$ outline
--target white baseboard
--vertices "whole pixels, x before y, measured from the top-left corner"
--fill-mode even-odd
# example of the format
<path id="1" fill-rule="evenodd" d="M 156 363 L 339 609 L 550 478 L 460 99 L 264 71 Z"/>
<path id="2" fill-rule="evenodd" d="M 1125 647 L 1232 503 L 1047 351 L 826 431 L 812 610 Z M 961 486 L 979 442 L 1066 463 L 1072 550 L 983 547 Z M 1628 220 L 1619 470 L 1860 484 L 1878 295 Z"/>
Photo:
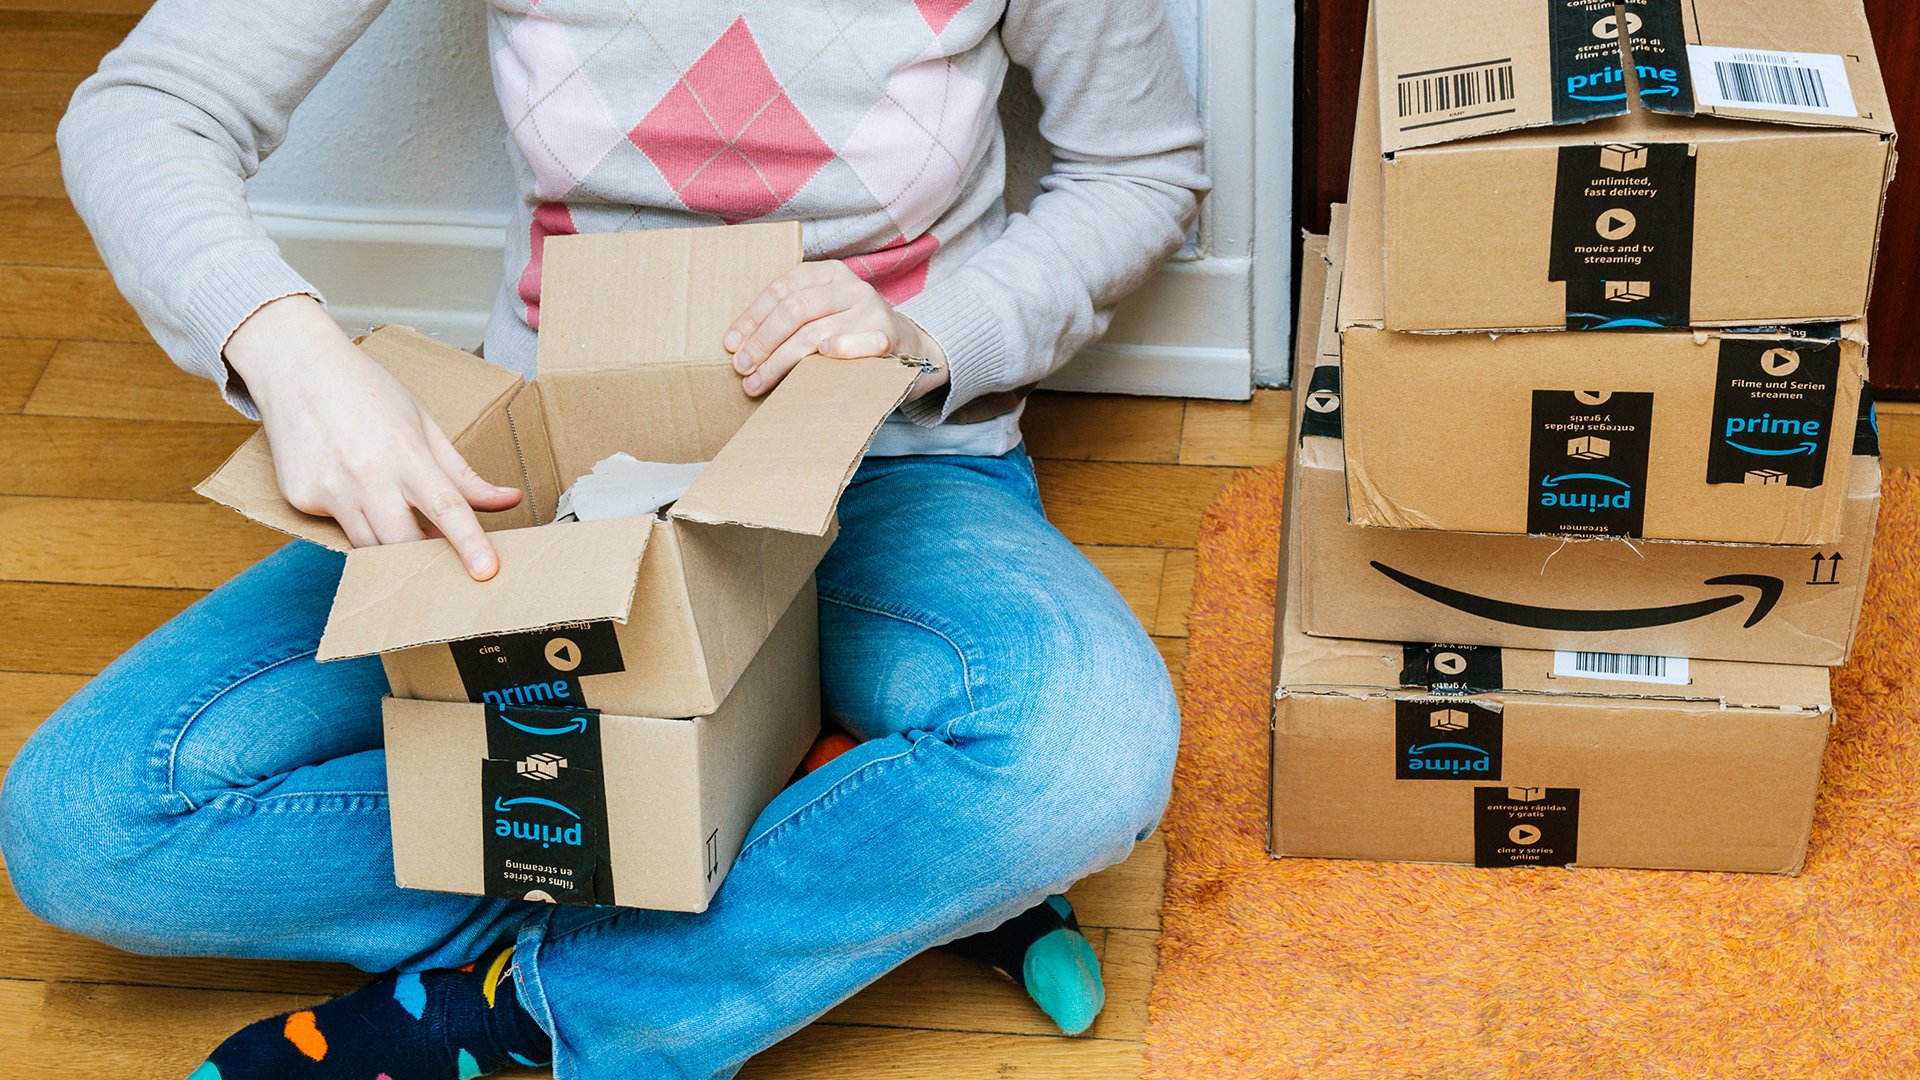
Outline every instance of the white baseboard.
<path id="1" fill-rule="evenodd" d="M 401 217 L 341 216 L 256 205 L 253 216 L 278 243 L 289 262 L 321 290 L 335 319 L 352 332 L 385 322 L 403 323 L 465 349 L 480 342 L 503 267 L 503 222 L 484 219 L 423 221 Z M 1252 396 L 1247 260 L 1203 259 L 1171 264 L 1124 304 L 1106 339 L 1086 350 L 1044 383 L 1047 388 L 1071 391 L 1242 400 Z"/>

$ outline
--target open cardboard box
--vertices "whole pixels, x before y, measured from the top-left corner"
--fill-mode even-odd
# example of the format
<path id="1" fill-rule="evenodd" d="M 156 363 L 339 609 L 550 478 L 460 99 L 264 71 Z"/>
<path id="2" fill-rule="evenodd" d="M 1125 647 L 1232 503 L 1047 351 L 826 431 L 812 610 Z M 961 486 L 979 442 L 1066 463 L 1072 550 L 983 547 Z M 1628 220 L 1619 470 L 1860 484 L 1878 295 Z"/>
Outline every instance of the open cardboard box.
<path id="1" fill-rule="evenodd" d="M 384 703 L 384 729 L 396 882 L 403 887 L 513 898 L 684 911 L 703 911 L 736 858 L 754 821 L 786 784 L 820 729 L 816 597 L 808 583 L 798 592 L 724 702 L 706 716 L 626 715 L 592 709 L 418 701 L 389 696 Z"/>
<path id="2" fill-rule="evenodd" d="M 1381 328 L 1383 232 L 1377 187 L 1353 191 L 1338 304 L 1349 517 L 1356 524 L 1397 528 L 1588 537 L 1612 536 L 1719 543 L 1833 545 L 1850 497 L 1850 455 L 1866 373 L 1867 342 L 1864 322 L 1759 332 L 1683 328 L 1610 332 L 1463 334 L 1406 333 Z"/>
<path id="3" fill-rule="evenodd" d="M 1379 190 L 1385 244 L 1355 249 L 1382 263 L 1382 303 L 1374 316 L 1387 329 L 1429 331 L 1624 326 L 1744 325 L 1848 320 L 1866 312 L 1883 201 L 1894 163 L 1893 116 L 1860 0 L 1612 0 L 1375 0 L 1361 89 L 1350 188 Z"/>
<path id="4" fill-rule="evenodd" d="M 1825 668 L 1316 637 L 1306 634 L 1302 619 L 1303 580 L 1318 572 L 1304 562 L 1296 464 L 1292 470 L 1276 617 L 1269 846 L 1274 855 L 1455 863 L 1494 867 L 1570 865 L 1795 873 L 1803 864 L 1832 711 Z"/>
<path id="5" fill-rule="evenodd" d="M 908 392 L 920 369 L 896 358 L 803 360 L 763 401 L 747 398 L 720 342 L 726 327 L 766 284 L 802 258 L 798 223 L 551 238 L 545 250 L 538 376 L 532 382 L 401 327 L 381 327 L 360 344 L 409 388 L 483 477 L 521 486 L 526 496 L 518 508 L 482 517 L 502 562 L 495 579 L 475 583 L 444 540 L 351 549 L 317 655 L 322 661 L 379 653 L 397 698 L 511 705 L 585 706 L 631 716 L 700 717 L 718 709 L 834 538 L 836 502 L 878 427 Z M 712 462 L 670 509 L 657 515 L 550 524 L 556 498 L 570 483 L 617 450 L 647 461 Z M 350 547 L 337 524 L 296 511 L 279 493 L 264 433 L 255 435 L 196 490 L 264 524 L 340 551 Z"/>
<path id="6" fill-rule="evenodd" d="M 1341 267 L 1325 253 L 1343 243 L 1346 215 L 1337 207 L 1331 243 L 1309 243 L 1303 262 L 1326 280 L 1326 302 L 1302 304 L 1296 417 L 1299 434 L 1293 506 L 1301 521 L 1303 549 L 1311 567 L 1302 588 L 1303 623 L 1308 634 L 1337 638 L 1469 642 L 1515 648 L 1591 650 L 1807 665 L 1837 665 L 1847 660 L 1863 601 L 1880 501 L 1881 466 L 1870 411 L 1862 414 L 1848 463 L 1842 523 L 1835 544 L 1820 548 L 1546 537 L 1365 527 L 1349 523 L 1339 336 L 1331 313 L 1341 285 Z"/>

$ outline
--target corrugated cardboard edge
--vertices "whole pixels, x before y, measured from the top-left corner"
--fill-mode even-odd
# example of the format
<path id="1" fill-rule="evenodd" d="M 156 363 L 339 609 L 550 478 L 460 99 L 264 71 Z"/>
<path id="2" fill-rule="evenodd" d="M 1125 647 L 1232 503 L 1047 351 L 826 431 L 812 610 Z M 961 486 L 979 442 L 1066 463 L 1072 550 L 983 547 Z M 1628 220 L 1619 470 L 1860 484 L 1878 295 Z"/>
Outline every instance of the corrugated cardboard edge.
<path id="1" fill-rule="evenodd" d="M 674 519 L 710 525 L 732 525 L 822 536 L 832 527 L 838 502 L 885 419 L 905 400 L 924 367 L 898 356 L 843 361 L 816 355 L 804 358 L 759 407 L 670 511 Z M 823 410 L 837 411 L 830 441 L 809 446 L 794 447 L 793 421 Z M 812 468 L 797 467 L 791 458 L 781 461 L 782 450 L 791 455 L 796 450 L 816 455 Z"/>
<path id="2" fill-rule="evenodd" d="M 501 559 L 501 573 L 488 583 L 471 580 L 453 547 L 439 540 L 425 540 L 350 551 L 316 658 L 323 662 L 491 634 L 540 630 L 571 623 L 609 620 L 624 623 L 631 610 L 637 576 L 655 520 L 649 516 L 532 527 L 491 534 Z M 605 587 L 575 605 L 555 608 L 552 598 L 523 599 L 510 595 L 484 595 L 518 587 L 524 575 L 536 574 L 540 560 L 556 545 L 579 559 L 582 549 L 605 541 L 608 549 L 598 573 L 576 569 L 568 576 L 599 581 Z M 407 624 L 424 608 L 440 611 L 428 621 L 461 629 L 454 634 Z M 468 598 L 464 617 L 444 613 L 449 597 Z M 503 604 L 516 615 L 504 618 L 496 609 L 489 618 L 481 612 Z M 537 565 L 510 579 L 517 566 L 528 561 Z"/>

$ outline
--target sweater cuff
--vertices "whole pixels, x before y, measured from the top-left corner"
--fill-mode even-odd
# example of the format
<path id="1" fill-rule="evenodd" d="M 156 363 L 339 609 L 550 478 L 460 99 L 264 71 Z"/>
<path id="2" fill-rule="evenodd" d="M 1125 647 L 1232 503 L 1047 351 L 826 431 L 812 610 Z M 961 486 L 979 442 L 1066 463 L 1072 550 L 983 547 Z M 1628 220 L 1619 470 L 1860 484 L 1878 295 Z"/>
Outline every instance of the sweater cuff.
<path id="1" fill-rule="evenodd" d="M 934 427 L 983 394 L 1006 388 L 1008 361 L 1005 341 L 991 301 L 958 281 L 947 281 L 896 305 L 896 310 L 910 318 L 941 346 L 947 362 L 948 382 L 945 388 L 901 405 L 899 413 L 918 426 Z"/>
<path id="2" fill-rule="evenodd" d="M 230 369 L 223 356 L 225 344 L 244 321 L 269 302 L 293 295 L 307 295 L 324 304 L 322 294 L 288 265 L 274 250 L 255 250 L 238 257 L 222 252 L 198 281 L 179 309 L 179 326 L 186 352 L 183 366 L 215 382 L 227 403 L 252 420 L 260 416 L 241 378 Z"/>

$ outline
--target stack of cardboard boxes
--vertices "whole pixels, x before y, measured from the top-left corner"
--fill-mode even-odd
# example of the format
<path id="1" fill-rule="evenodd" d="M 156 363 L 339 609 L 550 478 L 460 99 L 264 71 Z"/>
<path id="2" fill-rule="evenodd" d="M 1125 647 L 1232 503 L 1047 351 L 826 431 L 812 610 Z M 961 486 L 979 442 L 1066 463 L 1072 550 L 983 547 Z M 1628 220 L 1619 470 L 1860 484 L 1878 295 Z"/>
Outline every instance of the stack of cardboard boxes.
<path id="1" fill-rule="evenodd" d="M 1578 865 L 1795 872 L 1803 861 L 1831 712 L 1826 667 L 1846 660 L 1858 620 L 1878 505 L 1880 471 L 1865 365 L 1864 316 L 1894 139 L 1886 95 L 1858 0 L 1440 0 L 1374 0 L 1360 96 L 1349 202 L 1305 255 L 1296 417 L 1275 650 L 1271 847 L 1276 855 L 1401 859 L 1495 866 Z"/>
<path id="2" fill-rule="evenodd" d="M 546 244 L 537 379 L 531 382 L 399 326 L 379 328 L 360 343 L 408 387 L 482 476 L 523 487 L 520 505 L 482 518 L 502 563 L 493 581 L 473 582 L 448 543 L 432 540 L 353 550 L 332 521 L 303 515 L 280 496 L 264 434 L 258 434 L 198 490 L 265 524 L 348 554 L 318 655 L 320 661 L 379 654 L 392 687 L 384 718 L 395 868 L 400 886 L 495 896 L 703 911 L 741 847 L 751 823 L 791 776 L 818 731 L 820 714 L 813 570 L 835 535 L 835 504 L 878 426 L 905 396 L 919 370 L 894 359 L 802 362 L 764 401 L 747 398 L 720 342 L 725 329 L 763 287 L 802 257 L 797 223 L 554 238 Z M 708 463 L 681 497 L 659 513 L 556 522 L 557 497 L 602 460 L 621 451 L 646 462 Z"/>

